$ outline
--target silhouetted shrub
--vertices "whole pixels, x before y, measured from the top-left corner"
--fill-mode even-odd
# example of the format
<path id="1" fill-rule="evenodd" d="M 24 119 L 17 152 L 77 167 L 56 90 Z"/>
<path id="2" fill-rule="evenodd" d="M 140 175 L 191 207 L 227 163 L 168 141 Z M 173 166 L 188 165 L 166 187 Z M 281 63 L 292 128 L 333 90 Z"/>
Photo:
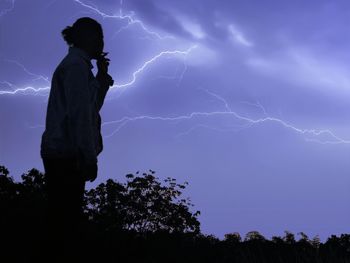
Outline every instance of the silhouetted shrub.
<path id="1" fill-rule="evenodd" d="M 199 211 L 194 213 L 190 212 L 191 203 L 189 199 L 181 199 L 181 190 L 185 188 L 187 184 L 178 184 L 175 179 L 167 178 L 162 185 L 158 178 L 154 176 L 154 171 L 150 170 L 149 174 L 143 172 L 142 176 L 136 176 L 132 174 L 126 175 L 127 181 L 124 185 L 110 179 L 94 188 L 86 192 L 85 210 L 89 219 L 101 225 L 105 230 L 115 229 L 130 230 L 142 233 L 148 232 L 165 231 L 170 233 L 181 232 L 179 233 L 191 232 L 200 233 L 200 224 L 197 218 Z"/>
<path id="2" fill-rule="evenodd" d="M 270 241 L 257 231 L 251 231 L 246 234 L 243 242 L 239 233 L 235 232 L 225 235 L 225 239 L 221 240 L 213 235 L 205 235 L 200 232 L 200 224 L 197 218 L 199 211 L 190 212 L 192 205 L 189 199 L 183 199 L 181 195 L 188 183 L 178 184 L 175 179 L 168 178 L 162 182 L 154 176 L 155 172 L 149 169 L 149 173 L 143 173 L 142 176 L 130 174 L 126 175 L 126 183 L 121 183 L 110 179 L 94 188 L 85 192 L 84 209 L 86 216 L 85 243 L 76 245 L 82 251 L 87 251 L 82 257 L 83 262 L 204 262 L 212 263 L 237 262 L 251 263 L 255 262 L 298 263 L 343 263 L 350 262 L 350 234 L 343 234 L 329 237 L 325 243 L 321 242 L 318 236 L 310 239 L 305 233 L 299 232 L 300 239 L 296 240 L 293 233 L 286 231 L 283 237 L 274 236 Z M 0 245 L 0 262 L 38 262 L 27 260 L 34 250 L 43 253 L 43 244 L 39 241 L 45 228 L 44 211 L 46 207 L 45 175 L 34 168 L 22 175 L 22 182 L 16 182 L 10 177 L 9 172 L 4 166 L 0 166 L 0 226 L 1 240 L 5 243 Z"/>

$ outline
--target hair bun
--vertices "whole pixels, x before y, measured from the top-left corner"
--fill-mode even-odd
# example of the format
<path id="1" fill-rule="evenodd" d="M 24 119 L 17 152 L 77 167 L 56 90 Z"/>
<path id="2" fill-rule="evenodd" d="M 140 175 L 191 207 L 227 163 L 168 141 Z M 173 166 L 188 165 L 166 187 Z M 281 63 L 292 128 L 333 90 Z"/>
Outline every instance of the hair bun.
<path id="1" fill-rule="evenodd" d="M 72 26 L 68 26 L 64 28 L 61 32 L 63 38 L 67 43 L 70 46 L 75 45 L 73 46 L 80 47 L 84 46 L 85 42 L 89 40 L 90 39 L 92 34 L 97 34 L 103 37 L 103 33 L 101 25 L 95 20 L 89 17 L 83 17 L 78 19 L 74 22 Z"/>
<path id="2" fill-rule="evenodd" d="M 68 26 L 64 29 L 63 29 L 61 33 L 64 39 L 67 43 L 69 45 L 75 44 L 73 43 L 74 35 L 74 30 L 72 26 Z"/>

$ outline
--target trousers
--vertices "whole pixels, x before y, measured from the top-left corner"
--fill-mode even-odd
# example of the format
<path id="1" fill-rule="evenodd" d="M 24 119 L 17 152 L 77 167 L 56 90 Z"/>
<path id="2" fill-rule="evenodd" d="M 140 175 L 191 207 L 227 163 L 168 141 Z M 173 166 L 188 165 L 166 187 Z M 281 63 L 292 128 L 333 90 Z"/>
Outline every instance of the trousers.
<path id="1" fill-rule="evenodd" d="M 73 255 L 79 256 L 80 247 L 81 227 L 84 219 L 83 215 L 83 206 L 85 186 L 85 180 L 79 170 L 75 159 L 62 158 L 50 159 L 43 158 L 43 162 L 46 176 L 46 187 L 48 204 L 47 211 L 47 237 L 50 244 L 50 252 L 51 256 L 58 256 L 61 260 L 66 257 L 73 259 Z"/>

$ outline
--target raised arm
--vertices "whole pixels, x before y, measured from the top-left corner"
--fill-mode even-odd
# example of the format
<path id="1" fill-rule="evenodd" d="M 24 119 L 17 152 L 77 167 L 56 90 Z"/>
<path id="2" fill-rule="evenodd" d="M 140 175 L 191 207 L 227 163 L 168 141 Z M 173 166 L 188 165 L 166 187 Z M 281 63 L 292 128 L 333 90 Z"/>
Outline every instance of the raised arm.
<path id="1" fill-rule="evenodd" d="M 100 89 L 98 90 L 97 97 L 97 102 L 98 110 L 100 110 L 101 109 L 104 102 L 104 100 L 110 86 L 113 86 L 114 82 L 112 77 L 108 74 L 108 68 L 110 60 L 110 59 L 105 56 L 109 53 L 107 53 L 103 52 L 99 58 L 97 60 L 97 65 L 98 71 L 96 77 L 100 85 Z"/>
<path id="2" fill-rule="evenodd" d="M 109 89 L 109 87 L 113 85 L 113 80 L 111 76 L 106 73 L 102 73 L 98 72 L 96 76 L 96 78 L 100 85 L 100 88 L 98 89 L 97 96 L 97 103 L 99 112 L 102 107 L 104 102 L 104 100 Z"/>

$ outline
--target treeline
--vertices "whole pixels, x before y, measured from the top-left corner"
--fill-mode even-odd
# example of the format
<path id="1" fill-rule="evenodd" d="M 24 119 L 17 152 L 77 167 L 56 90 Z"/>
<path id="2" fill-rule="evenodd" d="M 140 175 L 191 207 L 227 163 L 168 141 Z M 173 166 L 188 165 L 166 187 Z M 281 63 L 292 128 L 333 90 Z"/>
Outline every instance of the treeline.
<path id="1" fill-rule="evenodd" d="M 339 236 L 332 235 L 323 244 L 318 237 L 310 238 L 304 233 L 299 233 L 300 237 L 297 241 L 294 234 L 286 231 L 284 236 L 267 239 L 256 231 L 251 231 L 242 238 L 239 233 L 226 234 L 223 241 L 211 235 L 205 235 L 200 232 L 199 211 L 193 211 L 193 205 L 189 198 L 182 198 L 182 192 L 186 187 L 188 183 L 178 184 L 174 178 L 168 178 L 162 181 L 156 177 L 154 171 L 150 170 L 146 173 L 127 174 L 125 184 L 110 179 L 94 188 L 85 191 L 84 212 L 86 219 L 83 227 L 84 235 L 84 242 L 75 245 L 82 254 L 82 262 L 217 262 L 233 262 L 286 263 L 290 262 L 325 263 L 350 262 L 350 234 L 343 234 Z M 45 175 L 36 169 L 31 170 L 21 176 L 22 180 L 18 182 L 14 181 L 9 172 L 4 166 L 0 166 L 0 262 L 35 262 L 44 255 L 50 245 L 41 243 L 45 232 L 45 214 L 47 203 L 45 188 Z"/>

